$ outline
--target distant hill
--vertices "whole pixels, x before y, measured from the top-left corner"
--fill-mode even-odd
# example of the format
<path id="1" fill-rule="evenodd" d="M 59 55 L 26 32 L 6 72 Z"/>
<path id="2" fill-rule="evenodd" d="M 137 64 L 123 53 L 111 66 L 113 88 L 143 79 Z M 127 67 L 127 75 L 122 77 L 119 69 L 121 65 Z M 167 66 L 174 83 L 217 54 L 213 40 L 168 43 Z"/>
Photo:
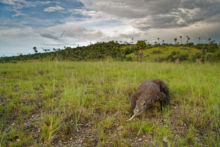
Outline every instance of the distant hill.
<path id="1" fill-rule="evenodd" d="M 176 46 L 160 46 L 156 47 L 153 47 L 149 49 L 144 50 L 143 53 L 143 60 L 146 61 L 171 61 L 171 62 L 179 60 L 180 61 L 186 61 L 184 60 L 194 61 L 202 55 L 202 50 L 200 50 L 196 48 L 192 47 Z M 138 59 L 138 54 L 133 53 L 126 55 L 126 57 L 129 61 L 130 59 L 133 60 Z"/>
<path id="2" fill-rule="evenodd" d="M 183 44 L 184 45 L 176 44 L 177 45 L 169 44 L 154 44 L 156 45 L 147 44 L 143 41 L 139 41 L 135 44 L 130 44 L 126 43 L 122 44 L 114 41 L 108 42 L 101 42 L 94 44 L 86 46 L 73 48 L 68 47 L 62 50 L 60 49 L 54 49 L 54 52 L 46 52 L 49 50 L 45 50 L 45 53 L 37 53 L 37 48 L 35 47 L 33 48 L 36 53 L 34 54 L 16 56 L 8 57 L 0 57 L 0 63 L 9 62 L 23 61 L 28 60 L 67 60 L 78 61 L 99 60 L 103 60 L 108 59 L 126 61 L 136 61 L 140 60 L 145 61 L 163 62 L 161 61 L 176 62 L 186 61 L 195 62 L 200 62 L 211 61 L 213 62 L 220 61 L 220 49 L 219 45 L 213 42 L 206 44 L 198 44 L 194 45 L 193 43 Z M 143 52 L 140 55 L 140 49 Z"/>

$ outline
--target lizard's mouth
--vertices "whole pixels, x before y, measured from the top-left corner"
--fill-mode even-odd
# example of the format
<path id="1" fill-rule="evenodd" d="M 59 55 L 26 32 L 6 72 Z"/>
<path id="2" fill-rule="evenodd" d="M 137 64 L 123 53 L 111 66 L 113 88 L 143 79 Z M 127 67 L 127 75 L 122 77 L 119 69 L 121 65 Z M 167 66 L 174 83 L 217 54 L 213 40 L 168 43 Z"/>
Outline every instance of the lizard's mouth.
<path id="1" fill-rule="evenodd" d="M 136 115 L 137 114 L 133 114 L 131 118 L 126 121 L 131 121 Z"/>
<path id="2" fill-rule="evenodd" d="M 142 111 L 134 111 L 135 116 L 137 116 L 144 112 L 144 110 L 140 110 Z"/>
<path id="3" fill-rule="evenodd" d="M 126 121 L 131 121 L 134 117 L 139 115 L 144 111 L 138 111 L 140 112 L 134 111 L 134 113 L 131 118 Z"/>

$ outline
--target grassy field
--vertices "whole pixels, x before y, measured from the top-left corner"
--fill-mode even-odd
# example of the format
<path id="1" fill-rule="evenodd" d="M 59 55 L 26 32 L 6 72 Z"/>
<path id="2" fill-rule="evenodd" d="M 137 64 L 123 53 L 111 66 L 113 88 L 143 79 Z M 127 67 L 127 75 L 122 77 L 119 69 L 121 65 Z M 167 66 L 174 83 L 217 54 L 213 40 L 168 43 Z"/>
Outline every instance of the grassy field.
<path id="1" fill-rule="evenodd" d="M 31 61 L 27 62 L 10 63 L 0 64 L 0 142 L 1 146 L 27 146 L 31 145 L 38 146 L 50 146 L 54 145 L 61 146 L 138 146 L 147 146 L 145 145 L 157 146 L 220 146 L 220 64 L 194 64 L 184 63 L 180 64 L 166 63 L 113 62 L 48 62 Z M 129 122 L 125 121 L 131 116 L 130 111 L 130 96 L 144 80 L 152 78 L 159 78 L 165 81 L 168 85 L 171 95 L 171 104 L 160 111 L 158 104 L 140 116 Z"/>
<path id="2" fill-rule="evenodd" d="M 196 48 L 180 46 L 161 46 L 159 47 L 154 47 L 149 49 L 145 49 L 143 52 L 143 60 L 146 61 L 150 62 L 155 61 L 170 61 L 169 56 L 171 56 L 171 55 L 175 58 L 179 58 L 181 60 L 189 61 L 193 61 L 197 59 L 194 59 L 196 55 L 202 54 L 202 50 L 196 49 Z M 126 57 L 131 59 L 132 60 L 137 60 L 137 55 L 135 53 L 131 53 L 131 54 L 126 55 Z M 211 55 L 210 52 L 209 54 Z M 175 54 L 173 55 L 171 54 Z"/>

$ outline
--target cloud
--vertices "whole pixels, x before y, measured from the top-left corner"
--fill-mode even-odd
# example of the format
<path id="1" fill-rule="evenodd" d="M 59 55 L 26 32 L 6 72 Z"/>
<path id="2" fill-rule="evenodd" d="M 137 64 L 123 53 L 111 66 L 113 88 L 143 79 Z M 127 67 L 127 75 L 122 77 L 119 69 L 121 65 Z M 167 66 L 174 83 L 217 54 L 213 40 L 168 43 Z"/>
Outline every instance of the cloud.
<path id="1" fill-rule="evenodd" d="M 19 3 L 26 3 L 26 0 L 0 0 L 0 3 L 2 3 L 10 5 L 15 5 Z"/>
<path id="2" fill-rule="evenodd" d="M 39 0 L 35 1 L 21 0 L 0 0 L 4 5 L 0 5 L 3 11 L 15 12 L 15 14 L 6 12 L 5 14 L 9 16 L 12 15 L 22 17 L 1 17 L 0 32 L 0 39 L 1 49 L 4 48 L 27 48 L 26 52 L 27 54 L 32 46 L 51 48 L 58 47 L 62 48 L 63 46 L 80 44 L 81 45 L 85 45 L 91 42 L 115 40 L 131 42 L 134 37 L 134 41 L 143 39 L 153 43 L 158 37 L 167 42 L 173 42 L 173 38 L 183 35 L 184 40 L 186 35 L 190 36 L 192 41 L 198 41 L 198 37 L 201 37 L 204 42 L 210 37 L 217 41 L 220 40 L 220 1 L 218 0 L 136 0 L 138 1 L 130 0 L 77 0 L 47 1 Z M 62 13 L 48 13 L 51 12 L 56 12 L 58 11 L 62 11 Z M 24 9 L 30 7 L 34 9 Z"/>
<path id="3" fill-rule="evenodd" d="M 23 26 L 24 27 L 0 27 L 0 48 L 1 48 L 0 52 L 0 56 L 7 55 L 16 55 L 21 53 L 23 54 L 34 53 L 33 49 L 32 51 L 33 46 L 37 47 L 39 51 L 43 51 L 42 48 L 51 48 L 49 49 L 56 48 L 62 48 L 66 45 L 75 43 L 73 39 L 70 38 L 66 40 L 67 39 L 62 40 L 62 37 L 60 40 L 60 34 L 56 33 L 55 29 L 54 32 L 57 34 L 55 34 L 51 31 L 40 32 L 40 30 L 35 28 Z"/>
<path id="4" fill-rule="evenodd" d="M 40 35 L 43 37 L 51 39 L 58 41 L 60 40 L 59 37 L 49 33 L 41 33 Z"/>
<path id="5" fill-rule="evenodd" d="M 11 28 L 7 27 L 0 27 L 0 35 L 1 33 L 0 40 L 2 41 L 10 43 L 19 43 L 19 44 L 28 39 L 29 40 L 31 40 L 34 36 L 35 38 L 36 34 L 32 28 L 30 27 L 9 27 Z"/>
<path id="6" fill-rule="evenodd" d="M 198 0 L 196 1 L 186 0 L 140 0 L 136 1 L 132 0 L 108 0 L 104 1 L 100 0 L 92 0 L 94 1 L 86 0 L 80 0 L 84 5 L 86 9 L 94 10 L 104 14 L 104 15 L 113 17 L 121 20 L 125 23 L 127 23 L 143 31 L 152 28 L 173 28 L 189 26 L 195 23 L 200 22 L 206 21 L 208 18 L 212 17 L 215 21 L 219 17 L 216 15 L 220 13 L 220 0 Z"/>
<path id="7" fill-rule="evenodd" d="M 35 1 L 21 0 L 0 0 L 0 4 L 1 3 L 17 7 L 18 8 L 28 7 L 32 7 L 38 5 L 46 5 L 51 3 L 51 1 Z"/>
<path id="8" fill-rule="evenodd" d="M 51 12 L 64 10 L 64 8 L 59 6 L 55 6 L 53 7 L 49 7 L 44 9 L 44 12 Z"/>
<path id="9" fill-rule="evenodd" d="M 65 24 L 61 24 L 46 28 L 40 29 L 39 31 L 41 36 L 47 38 L 61 42 L 69 44 L 73 41 L 75 42 L 77 40 L 78 42 L 87 41 L 91 41 L 100 40 L 104 38 L 106 36 L 99 30 L 90 30 L 85 28 L 81 26 L 76 25 L 73 23 L 67 23 Z"/>
<path id="10" fill-rule="evenodd" d="M 0 48 L 1 46 L 2 50 L 0 50 L 0 55 L 16 55 L 19 53 L 33 53 L 32 48 L 35 45 L 41 42 L 42 40 L 36 32 L 30 27 L 0 27 Z"/>
<path id="11" fill-rule="evenodd" d="M 0 0 L 0 4 L 1 3 L 11 6 L 8 10 L 16 13 L 13 15 L 14 17 L 28 15 L 26 14 L 21 12 L 21 9 L 25 8 L 34 7 L 42 5 L 47 5 L 51 3 L 51 1 L 35 1 L 19 0 Z"/>
<path id="12" fill-rule="evenodd" d="M 13 10 L 17 10 L 21 9 L 25 7 L 34 7 L 34 5 L 35 7 L 34 2 L 32 2 L 25 0 L 0 0 L 0 3 L 6 4 L 12 6 L 13 8 Z"/>

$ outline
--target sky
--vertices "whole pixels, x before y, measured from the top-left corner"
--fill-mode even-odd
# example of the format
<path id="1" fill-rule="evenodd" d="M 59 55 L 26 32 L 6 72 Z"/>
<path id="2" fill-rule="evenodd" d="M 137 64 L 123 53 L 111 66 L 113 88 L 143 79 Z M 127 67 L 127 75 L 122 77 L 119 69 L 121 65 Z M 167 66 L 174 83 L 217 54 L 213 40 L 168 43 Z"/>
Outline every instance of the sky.
<path id="1" fill-rule="evenodd" d="M 73 47 L 91 44 L 97 42 L 114 40 L 117 41 L 130 42 L 140 40 L 146 40 L 151 43 L 155 42 L 159 37 L 159 42 L 163 40 L 167 43 L 173 43 L 174 38 L 178 38 L 182 35 L 185 42 L 187 34 L 195 44 L 200 36 L 200 42 L 206 43 L 210 37 L 218 43 L 220 39 L 220 0 L 0 0 L 0 56 L 12 56 L 22 54 L 30 54 L 34 53 L 33 48 L 35 45 L 41 53 L 43 49 L 62 48 L 69 46 Z"/>

